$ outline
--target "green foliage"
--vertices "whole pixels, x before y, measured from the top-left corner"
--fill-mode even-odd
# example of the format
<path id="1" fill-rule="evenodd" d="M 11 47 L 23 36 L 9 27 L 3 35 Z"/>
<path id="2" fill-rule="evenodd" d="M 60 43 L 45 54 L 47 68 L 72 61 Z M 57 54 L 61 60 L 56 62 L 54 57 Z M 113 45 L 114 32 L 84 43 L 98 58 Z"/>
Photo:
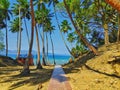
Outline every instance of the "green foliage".
<path id="1" fill-rule="evenodd" d="M 87 51 L 84 45 L 76 45 L 76 47 L 73 47 L 71 51 L 72 51 L 72 52 L 76 58 L 81 55 L 82 55 L 87 52 Z"/>
<path id="2" fill-rule="evenodd" d="M 11 14 L 11 13 L 8 9 L 10 5 L 10 2 L 7 0 L 1 0 L 0 3 L 0 15 L 1 13 L 0 17 L 1 15 L 3 20 L 5 19 L 10 20 L 10 18 L 9 14 Z"/>
<path id="3" fill-rule="evenodd" d="M 23 18 L 27 17 L 25 18 L 30 19 L 30 9 L 29 5 L 30 5 L 27 0 L 17 0 L 17 3 L 14 3 L 12 8 L 13 10 L 13 14 L 17 16 L 19 15 L 19 9 L 20 7 L 20 12 L 22 13 L 20 13 L 22 18 Z"/>
<path id="4" fill-rule="evenodd" d="M 7 10 L 8 9 L 10 4 L 8 0 L 0 0 L 0 9 Z"/>
<path id="5" fill-rule="evenodd" d="M 67 37 L 67 40 L 71 43 L 75 41 L 75 37 L 76 38 L 74 33 L 69 33 Z"/>
<path id="6" fill-rule="evenodd" d="M 0 3 L 0 29 L 7 27 L 6 26 L 5 20 L 10 20 L 10 18 L 9 14 L 11 14 L 11 13 L 8 9 L 10 5 L 9 1 L 7 0 L 1 0 Z"/>
<path id="7" fill-rule="evenodd" d="M 0 51 L 4 50 L 4 43 L 3 45 L 4 42 L 3 41 L 4 37 L 3 39 L 4 36 L 1 30 L 0 31 Z"/>
<path id="8" fill-rule="evenodd" d="M 61 26 L 61 31 L 65 33 L 69 32 L 67 31 L 72 29 L 71 28 L 70 25 L 67 20 L 63 20 Z"/>
<path id="9" fill-rule="evenodd" d="M 52 30 L 55 30 L 55 26 L 52 26 L 52 24 L 50 20 L 46 23 L 45 23 L 44 27 L 44 31 L 47 32 L 49 32 L 50 34 L 54 31 Z"/>
<path id="10" fill-rule="evenodd" d="M 49 10 L 47 9 L 43 10 L 45 9 L 40 9 L 42 10 L 38 10 L 35 12 L 35 16 L 37 23 L 41 24 L 45 23 L 48 18 L 47 19 L 49 12 Z"/>
<path id="11" fill-rule="evenodd" d="M 15 18 L 14 20 L 9 23 L 11 23 L 10 30 L 12 33 L 15 33 L 19 31 L 19 18 Z M 22 26 L 21 29 L 22 30 L 23 30 Z M 22 23 L 21 21 L 21 23 L 20 26 Z"/>
<path id="12" fill-rule="evenodd" d="M 93 29 L 91 33 L 90 43 L 94 44 L 96 47 L 100 46 L 104 44 L 104 39 L 102 37 L 102 33 L 101 32 L 96 30 L 97 29 Z"/>
<path id="13" fill-rule="evenodd" d="M 65 11 L 64 4 L 63 2 L 58 2 L 60 3 L 57 3 L 55 7 L 58 12 L 60 12 Z"/>

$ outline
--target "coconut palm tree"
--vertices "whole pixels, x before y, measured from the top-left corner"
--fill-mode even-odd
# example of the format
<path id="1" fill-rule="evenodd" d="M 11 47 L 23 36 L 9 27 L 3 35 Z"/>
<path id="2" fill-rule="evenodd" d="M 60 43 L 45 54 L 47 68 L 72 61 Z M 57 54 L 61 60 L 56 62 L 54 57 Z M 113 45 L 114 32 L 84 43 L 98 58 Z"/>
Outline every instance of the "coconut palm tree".
<path id="1" fill-rule="evenodd" d="M 67 48 L 68 51 L 71 55 L 72 56 L 74 57 L 71 51 L 66 43 L 66 42 L 63 36 L 59 22 L 57 15 L 56 6 L 57 3 L 58 5 L 59 1 L 57 0 L 50 0 L 49 4 L 50 6 L 52 2 L 53 3 L 54 11 L 56 21 L 60 32 L 60 34 L 64 43 L 66 48 Z"/>
<path id="2" fill-rule="evenodd" d="M 10 26 L 10 31 L 13 33 L 17 33 L 17 50 L 18 48 L 18 42 L 19 36 L 18 38 L 19 34 L 18 36 L 19 28 L 22 32 L 23 29 L 21 25 L 23 23 L 18 20 L 20 20 L 18 16 L 17 19 L 16 17 L 13 21 L 9 22 L 11 23 Z"/>
<path id="3" fill-rule="evenodd" d="M 7 25 L 8 27 L 7 20 L 10 20 L 10 15 L 8 14 L 11 14 L 10 10 L 8 10 L 10 6 L 10 4 L 8 0 L 1 0 L 0 3 L 0 9 L 2 12 L 1 13 L 3 17 L 1 17 L 3 21 L 0 20 L 2 23 L 2 27 L 5 27 L 6 31 L 6 57 L 8 54 L 8 30 Z M 4 17 L 3 15 L 4 13 Z"/>
<path id="4" fill-rule="evenodd" d="M 70 25 L 67 20 L 63 20 L 61 26 L 61 31 L 64 33 L 68 33 L 69 29 L 70 31 L 71 29 Z"/>
<path id="5" fill-rule="evenodd" d="M 45 37 L 44 34 L 45 29 L 45 25 L 48 21 L 48 18 L 52 17 L 51 16 L 51 14 L 49 14 L 49 10 L 46 8 L 44 3 L 41 3 L 41 7 L 39 8 L 38 9 L 36 12 L 37 24 L 38 22 L 39 26 L 41 26 L 43 30 L 42 31 L 42 45 L 43 43 L 42 48 L 42 61 L 43 65 L 46 65 L 45 58 L 45 50 L 44 37 Z M 38 4 L 38 6 L 39 6 L 39 5 Z"/>
<path id="6" fill-rule="evenodd" d="M 45 11 L 41 10 L 37 10 L 35 11 L 36 15 L 36 21 L 39 27 L 41 26 L 43 30 L 44 29 L 43 24 L 44 18 L 43 20 L 44 14 L 41 14 Z M 44 39 L 44 30 L 41 31 L 43 31 L 42 34 L 42 61 L 43 65 L 46 65 L 45 60 L 45 52 Z"/>
<path id="7" fill-rule="evenodd" d="M 35 25 L 36 37 L 37 49 L 38 53 L 37 64 L 37 69 L 42 69 L 42 66 L 40 60 L 40 49 L 39 38 L 37 26 Z"/>
<path id="8" fill-rule="evenodd" d="M 13 12 L 17 17 L 19 14 L 19 6 L 21 9 L 21 19 L 25 20 L 24 21 L 25 26 L 26 30 L 27 37 L 28 39 L 28 44 L 29 42 L 29 35 L 27 26 L 26 21 L 27 18 L 29 21 L 30 17 L 30 13 L 29 4 L 27 0 L 17 0 L 17 3 L 14 3 L 14 6 L 11 8 L 13 8 Z"/>
<path id="9" fill-rule="evenodd" d="M 35 20 L 34 13 L 33 2 L 34 1 L 30 0 L 31 14 L 32 19 L 31 22 L 31 37 L 29 47 L 28 56 L 26 60 L 25 61 L 24 67 L 21 73 L 21 75 L 28 75 L 30 72 L 29 68 L 29 64 L 28 63 L 30 59 L 32 54 L 31 55 L 33 45 L 34 33 Z"/>
<path id="10" fill-rule="evenodd" d="M 98 53 L 96 49 L 87 41 L 89 40 L 85 40 L 87 39 L 81 34 L 76 25 L 74 21 L 68 6 L 66 2 L 66 0 L 63 0 L 64 4 L 65 7 L 69 17 L 74 27 L 76 32 L 80 38 L 85 44 L 86 45 L 87 45 L 90 50 L 93 51 L 93 52 L 96 56 Z M 74 8 L 73 7 L 73 9 L 74 9 Z"/>
<path id="11" fill-rule="evenodd" d="M 61 25 L 61 29 L 60 32 L 64 42 L 66 47 L 70 54 L 74 57 L 74 55 L 69 48 L 66 43 L 62 34 L 63 31 L 64 34 L 68 33 L 69 29 L 70 31 L 71 29 L 70 25 L 67 20 L 63 20 Z"/>
<path id="12" fill-rule="evenodd" d="M 45 23 L 45 32 L 48 32 L 50 36 L 50 39 L 52 47 L 52 53 L 54 62 L 54 66 L 56 63 L 54 53 L 54 46 L 52 38 L 52 33 L 54 29 L 55 31 L 55 27 L 53 25 L 52 27 L 51 19 L 49 17 L 47 21 L 49 22 Z"/>
<path id="13" fill-rule="evenodd" d="M 26 27 L 26 32 L 28 40 L 28 44 L 29 42 L 29 38 L 28 31 L 26 23 L 26 19 L 28 19 L 29 21 L 30 17 L 29 4 L 27 1 L 28 0 L 17 0 L 17 3 L 14 3 L 14 4 L 13 8 L 12 6 L 14 15 L 19 16 L 19 20 L 21 23 L 23 18 L 24 19 L 25 29 Z M 21 40 L 22 36 L 21 38 L 22 34 L 22 33 L 20 29 L 19 28 L 19 32 L 18 36 L 19 34 L 19 39 L 18 50 L 17 59 L 19 57 L 21 49 Z M 23 25 L 20 23 L 19 23 L 19 24 Z"/>

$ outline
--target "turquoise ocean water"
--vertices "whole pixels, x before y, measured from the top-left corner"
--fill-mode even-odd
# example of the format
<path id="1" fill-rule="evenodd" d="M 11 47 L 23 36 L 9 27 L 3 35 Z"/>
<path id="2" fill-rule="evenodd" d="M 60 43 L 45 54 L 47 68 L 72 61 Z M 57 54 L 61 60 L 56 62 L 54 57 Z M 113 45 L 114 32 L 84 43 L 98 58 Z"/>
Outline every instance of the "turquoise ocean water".
<path id="1" fill-rule="evenodd" d="M 56 64 L 61 65 L 68 63 L 70 56 L 68 55 L 59 55 L 55 54 L 55 60 Z M 45 60 L 51 64 L 53 64 L 54 61 L 53 58 L 52 54 L 49 54 L 47 59 Z M 37 54 L 33 54 L 34 64 L 35 66 L 37 62 Z M 14 59 L 16 58 L 16 54 L 9 54 L 7 55 Z M 27 56 L 25 54 L 21 54 L 21 56 Z M 42 57 L 41 55 L 41 59 L 42 61 Z"/>

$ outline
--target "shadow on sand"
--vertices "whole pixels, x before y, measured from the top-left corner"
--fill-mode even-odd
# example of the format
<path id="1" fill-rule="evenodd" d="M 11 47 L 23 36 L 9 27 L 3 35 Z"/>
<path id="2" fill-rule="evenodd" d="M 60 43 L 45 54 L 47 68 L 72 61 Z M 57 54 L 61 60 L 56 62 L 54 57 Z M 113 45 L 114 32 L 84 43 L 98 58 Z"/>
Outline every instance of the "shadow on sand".
<path id="1" fill-rule="evenodd" d="M 112 74 L 106 73 L 98 70 L 94 70 L 96 69 L 89 67 L 91 66 L 86 65 L 86 62 L 92 58 L 95 58 L 93 54 L 91 53 L 87 53 L 89 54 L 82 56 L 84 57 L 79 58 L 79 60 L 78 60 L 73 63 L 71 63 L 67 64 L 67 68 L 65 67 L 64 69 L 66 74 L 71 73 L 76 73 L 80 72 L 80 69 L 79 68 L 83 69 L 81 68 L 84 66 L 89 70 L 91 70 L 95 72 L 100 74 L 104 74 L 104 75 L 116 78 L 120 78 L 120 76 L 119 76 L 116 74 Z M 97 56 L 96 55 L 96 57 L 97 57 Z"/>
<path id="2" fill-rule="evenodd" d="M 99 71 L 100 70 L 96 70 L 92 68 L 85 64 L 85 66 L 86 68 L 95 72 L 98 73 L 108 76 L 116 78 L 120 78 L 120 76 L 113 74 L 111 74 Z"/>
<path id="3" fill-rule="evenodd" d="M 51 68 L 44 68 L 39 70 L 35 69 L 30 69 L 30 74 L 27 76 L 22 76 L 19 74 L 18 73 L 13 75 L 8 75 L 7 79 L 4 79 L 5 78 L 7 77 L 5 76 L 0 77 L 3 78 L 2 82 L 1 80 L 0 83 L 4 83 L 11 82 L 12 83 L 10 87 L 9 86 L 9 90 L 12 90 L 22 86 L 26 84 L 33 85 L 33 86 L 37 85 L 42 84 L 42 83 L 47 81 L 50 80 L 52 72 L 53 69 Z M 13 68 L 9 69 L 11 68 L 8 69 L 7 66 L 5 70 L 5 67 L 2 71 L 1 69 L 2 74 L 1 72 L 2 75 L 4 71 L 5 73 L 3 74 L 16 73 L 18 70 L 20 72 L 21 69 L 15 68 L 11 69 Z"/>

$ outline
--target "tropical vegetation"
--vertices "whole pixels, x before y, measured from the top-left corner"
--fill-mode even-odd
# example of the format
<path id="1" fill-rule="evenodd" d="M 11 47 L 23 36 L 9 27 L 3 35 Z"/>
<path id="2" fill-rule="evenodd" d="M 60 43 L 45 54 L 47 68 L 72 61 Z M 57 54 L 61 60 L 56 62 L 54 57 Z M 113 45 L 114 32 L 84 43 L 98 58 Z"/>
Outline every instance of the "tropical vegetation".
<path id="1" fill-rule="evenodd" d="M 22 31 L 26 29 L 26 35 L 28 39 L 28 46 L 29 48 L 27 58 L 25 61 L 25 64 L 23 69 L 22 74 L 25 75 L 30 73 L 29 66 L 28 62 L 32 54 L 32 49 L 33 45 L 34 35 L 36 36 L 37 49 L 38 55 L 37 65 L 37 69 L 42 69 L 42 65 L 47 65 L 48 53 L 48 40 L 52 41 L 51 42 L 53 57 L 54 59 L 54 45 L 55 41 L 53 41 L 52 35 L 54 31 L 58 28 L 60 32 L 61 37 L 67 49 L 72 57 L 76 58 L 90 51 L 94 53 L 94 55 L 99 55 L 98 51 L 97 50 L 98 47 L 105 44 L 106 46 L 114 42 L 119 42 L 120 38 L 120 16 L 118 12 L 104 1 L 105 0 L 62 0 L 64 1 L 58 0 L 16 0 L 16 2 L 11 5 L 9 4 L 13 1 L 11 0 L 1 0 L 0 3 L 0 29 L 1 29 L 0 33 L 2 33 L 4 29 L 5 30 L 5 34 L 6 42 L 5 46 L 6 52 L 6 57 L 8 54 L 8 45 L 9 45 L 8 41 L 9 35 L 8 37 L 8 32 L 17 33 L 17 47 L 18 53 L 16 58 L 19 58 L 20 53 L 21 49 Z M 3 42 L 3 36 L 4 35 L 0 34 L 0 47 L 1 51 L 4 47 Z M 28 29 L 28 25 L 27 22 L 31 22 L 31 29 Z M 57 23 L 57 25 L 53 22 L 53 18 Z M 40 54 L 42 55 L 42 59 L 41 61 Z M 42 43 L 42 47 L 41 48 L 40 43 Z M 42 51 L 42 53 L 40 53 L 40 48 Z M 54 60 L 54 64 L 56 64 L 55 59 Z M 48 34 L 49 36 L 51 38 L 48 38 Z M 23 26 L 24 23 L 25 29 Z M 59 18 L 59 17 L 59 16 L 63 18 Z M 29 36 L 29 32 L 31 33 Z M 70 43 L 70 45 L 66 44 Z"/>

